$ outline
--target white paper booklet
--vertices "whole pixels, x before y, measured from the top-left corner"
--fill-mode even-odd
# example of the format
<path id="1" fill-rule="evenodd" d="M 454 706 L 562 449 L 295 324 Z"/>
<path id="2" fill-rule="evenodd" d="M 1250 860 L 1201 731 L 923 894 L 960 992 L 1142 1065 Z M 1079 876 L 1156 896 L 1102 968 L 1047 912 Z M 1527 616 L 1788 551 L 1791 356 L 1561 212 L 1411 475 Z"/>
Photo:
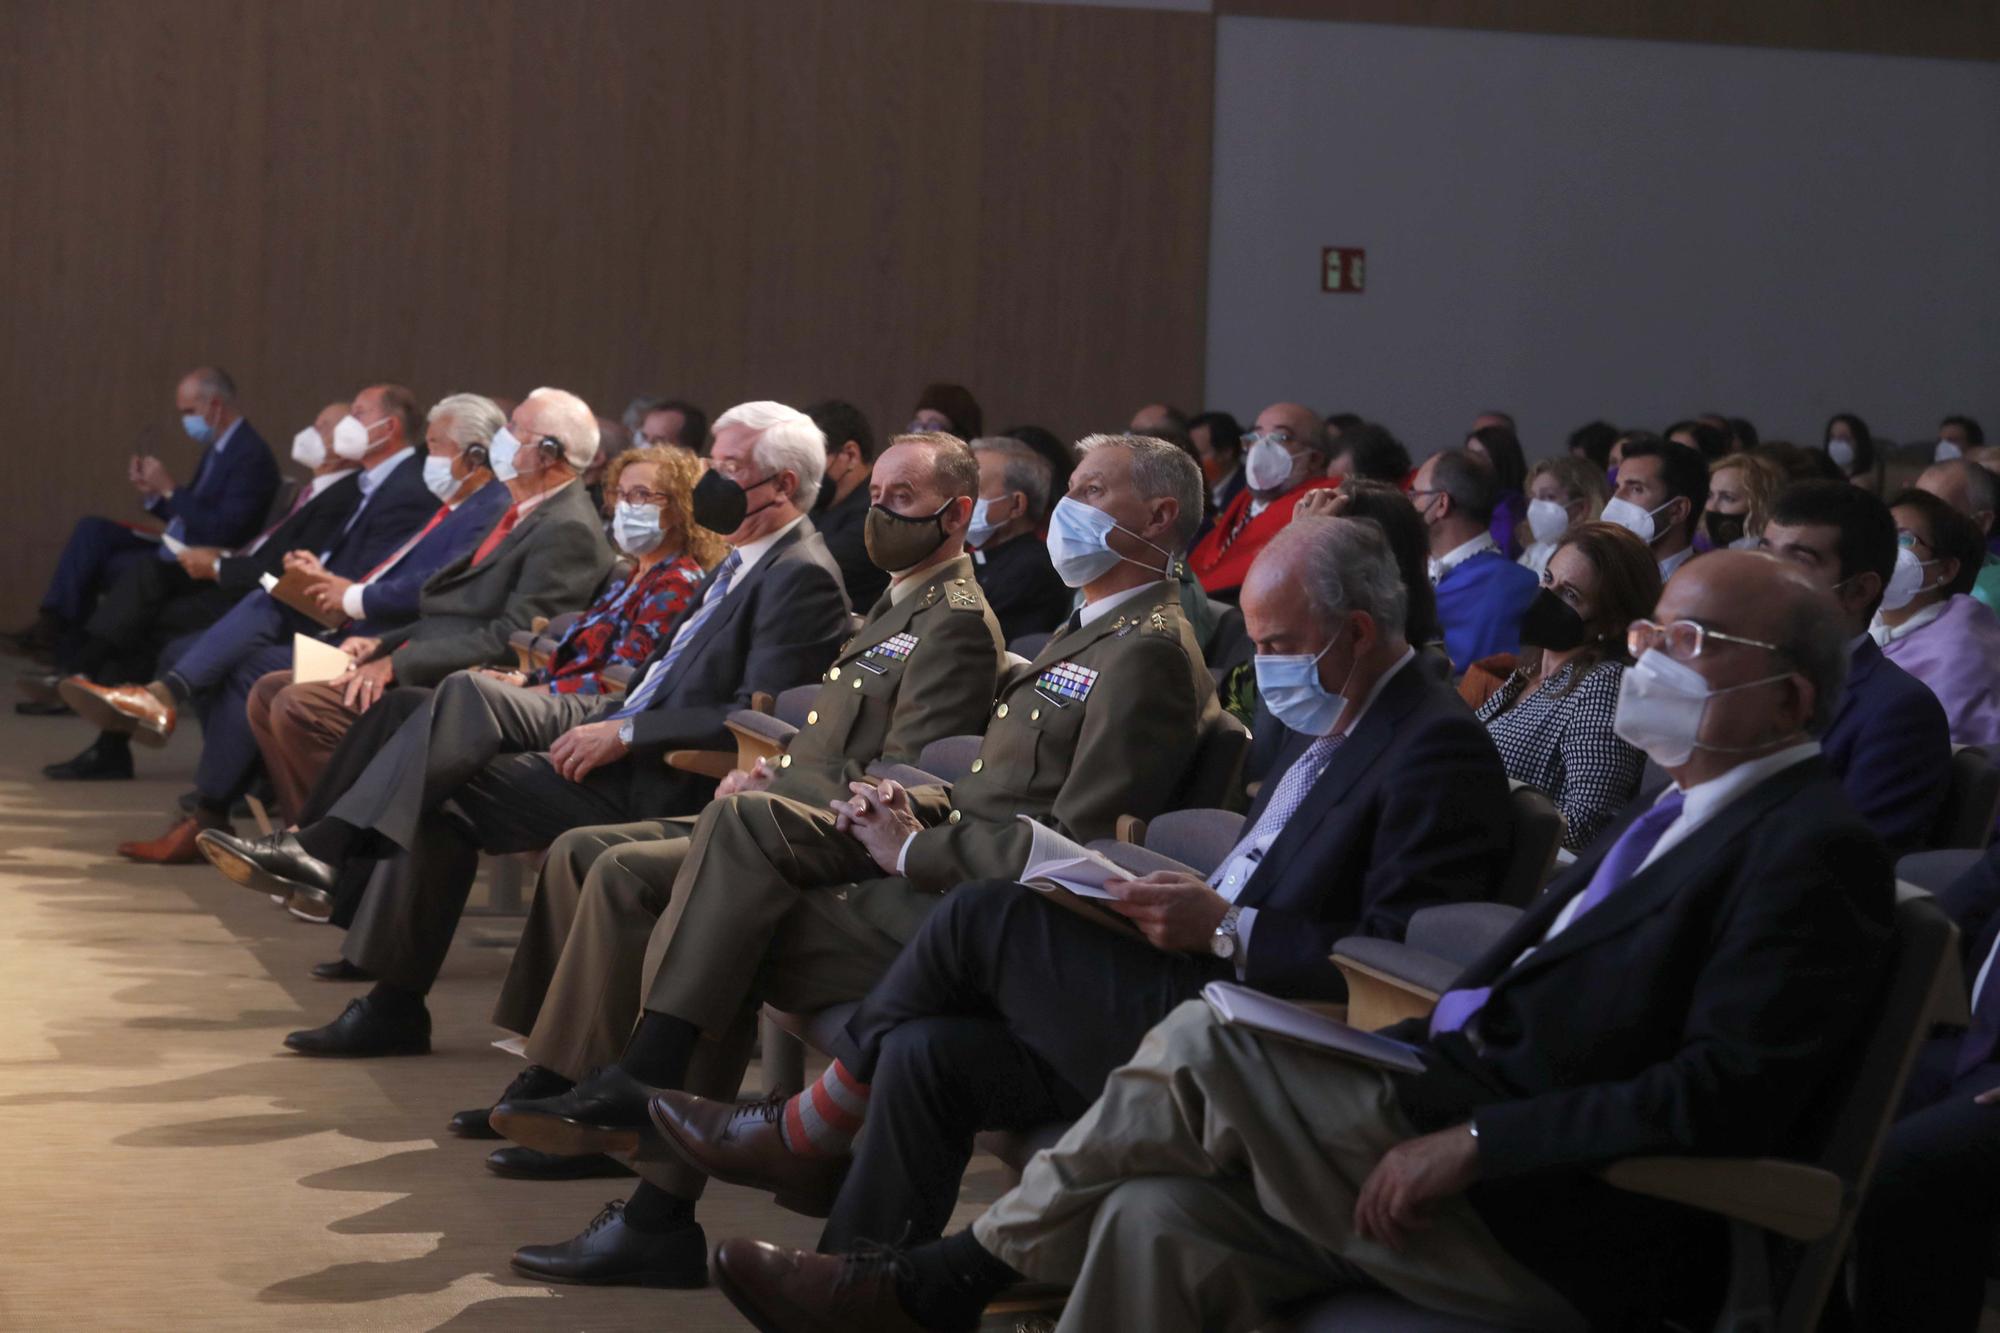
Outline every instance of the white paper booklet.
<path id="1" fill-rule="evenodd" d="M 1025 815 L 1020 815 L 1033 829 L 1033 839 L 1021 881 L 1032 885 L 1037 880 L 1052 882 L 1081 897 L 1109 899 L 1115 897 L 1103 887 L 1107 880 L 1132 878 L 1131 873 L 1102 855 Z"/>
<path id="2" fill-rule="evenodd" d="M 352 665 L 352 660 L 339 648 L 302 634 L 295 633 L 293 642 L 294 654 L 294 682 L 301 684 L 319 683 L 334 680 L 346 672 Z"/>
<path id="3" fill-rule="evenodd" d="M 1401 1072 L 1420 1073 L 1425 1067 L 1415 1047 L 1403 1042 L 1357 1029 L 1342 1021 L 1241 985 L 1219 981 L 1206 984 L 1201 996 L 1223 1022 L 1250 1028 L 1279 1038 Z"/>

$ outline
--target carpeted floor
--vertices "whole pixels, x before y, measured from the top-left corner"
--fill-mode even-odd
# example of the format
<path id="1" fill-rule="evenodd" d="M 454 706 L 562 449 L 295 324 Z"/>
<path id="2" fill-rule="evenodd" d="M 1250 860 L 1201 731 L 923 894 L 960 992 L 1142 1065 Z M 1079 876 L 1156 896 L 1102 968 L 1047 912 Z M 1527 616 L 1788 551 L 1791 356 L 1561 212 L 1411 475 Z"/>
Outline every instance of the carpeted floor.
<path id="1" fill-rule="evenodd" d="M 520 1064 L 497 1049 L 487 1015 L 519 923 L 492 917 L 468 919 L 432 1002 L 436 1053 L 427 1058 L 358 1062 L 304 1060 L 281 1050 L 284 1033 L 330 1019 L 357 990 L 313 981 L 306 969 L 338 952 L 334 931 L 301 923 L 203 866 L 163 868 L 128 864 L 112 852 L 117 841 L 159 833 L 190 778 L 199 737 L 184 733 L 164 752 L 140 750 L 136 782 L 49 784 L 39 767 L 77 752 L 90 738 L 76 719 L 22 719 L 0 712 L 0 1181 L 0 1329 L 747 1329 L 717 1292 L 674 1293 L 541 1286 L 513 1275 L 507 1261 L 514 1246 L 569 1237 L 630 1181 L 528 1184 L 491 1177 L 480 1162 L 489 1145 L 460 1141 L 443 1132 L 450 1112 L 491 1100 Z M 744 1233 L 809 1247 L 819 1226 L 748 1192 L 717 1185 L 702 1206 L 710 1241 Z M 964 1212 L 998 1192 L 995 1164 L 976 1161 Z M 23 663 L 0 658 L 7 681 Z"/>

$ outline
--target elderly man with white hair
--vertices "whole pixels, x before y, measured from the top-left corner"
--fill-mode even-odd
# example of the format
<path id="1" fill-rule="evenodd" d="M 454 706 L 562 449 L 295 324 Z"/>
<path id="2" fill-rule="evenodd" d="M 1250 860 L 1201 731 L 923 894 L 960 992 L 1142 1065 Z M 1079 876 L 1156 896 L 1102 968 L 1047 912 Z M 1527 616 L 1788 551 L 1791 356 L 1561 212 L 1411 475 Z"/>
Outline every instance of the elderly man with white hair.
<path id="1" fill-rule="evenodd" d="M 727 717 L 759 693 L 815 682 L 847 635 L 849 610 L 837 567 L 804 512 L 817 494 L 825 457 L 823 434 L 804 414 L 776 402 L 752 402 L 727 412 L 716 424 L 712 469 L 694 491 L 694 519 L 723 537 L 730 550 L 623 698 L 524 691 L 474 672 L 451 677 L 403 726 L 323 820 L 252 843 L 216 832 L 201 847 L 226 876 L 260 892 L 327 894 L 344 866 L 357 858 L 379 858 L 342 951 L 352 969 L 379 979 L 374 989 L 325 1027 L 291 1034 L 285 1045 L 304 1054 L 356 1056 L 424 1053 L 430 1046 L 430 1019 L 423 1000 L 441 967 L 476 871 L 478 853 L 540 850 L 569 829 L 697 808 L 712 796 L 713 782 L 666 768 L 663 751 L 725 745 Z M 577 514 L 588 522 L 588 507 L 575 488 Z"/>

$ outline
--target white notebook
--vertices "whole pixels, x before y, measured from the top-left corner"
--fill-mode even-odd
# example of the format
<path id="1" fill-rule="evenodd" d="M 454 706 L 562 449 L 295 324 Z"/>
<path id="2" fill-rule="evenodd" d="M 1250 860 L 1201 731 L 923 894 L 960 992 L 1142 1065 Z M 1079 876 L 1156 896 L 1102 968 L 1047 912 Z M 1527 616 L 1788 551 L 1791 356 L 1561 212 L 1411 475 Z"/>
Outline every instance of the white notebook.
<path id="1" fill-rule="evenodd" d="M 294 682 L 300 684 L 319 683 L 334 680 L 351 668 L 353 663 L 347 654 L 339 648 L 302 634 L 294 634 Z"/>
<path id="2" fill-rule="evenodd" d="M 1218 981 L 1206 984 L 1201 996 L 1223 1022 L 1248 1028 L 1276 1037 L 1399 1072 L 1420 1073 L 1425 1067 L 1416 1046 L 1352 1027 L 1346 1023 L 1242 985 Z"/>

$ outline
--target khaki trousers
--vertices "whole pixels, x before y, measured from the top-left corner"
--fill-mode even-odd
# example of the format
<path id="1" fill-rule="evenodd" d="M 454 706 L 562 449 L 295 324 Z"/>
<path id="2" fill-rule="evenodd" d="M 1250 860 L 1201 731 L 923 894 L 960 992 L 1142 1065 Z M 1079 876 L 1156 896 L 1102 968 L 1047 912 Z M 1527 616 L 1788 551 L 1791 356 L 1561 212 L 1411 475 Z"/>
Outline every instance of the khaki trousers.
<path id="1" fill-rule="evenodd" d="M 288 813 L 302 810 L 335 749 L 359 716 L 342 702 L 343 690 L 326 683 L 295 685 L 289 670 L 264 675 L 252 686 L 246 712 L 282 809 Z"/>
<path id="2" fill-rule="evenodd" d="M 1585 1323 L 1571 1305 L 1505 1252 L 1463 1196 L 1441 1202 L 1402 1253 L 1358 1237 L 1351 1226 L 1355 1204 L 1367 1175 L 1392 1146 L 1413 1136 L 1383 1072 L 1220 1023 L 1204 1002 L 1191 1000 L 1149 1033 L 1130 1063 L 1112 1074 L 1100 1098 L 1056 1145 L 1032 1159 L 1020 1183 L 973 1224 L 981 1245 L 1031 1278 L 1073 1286 L 1058 1330 L 1247 1330 L 1260 1326 L 1275 1307 L 1353 1284 L 1356 1271 L 1427 1309 L 1548 1329 L 1581 1329 Z"/>

